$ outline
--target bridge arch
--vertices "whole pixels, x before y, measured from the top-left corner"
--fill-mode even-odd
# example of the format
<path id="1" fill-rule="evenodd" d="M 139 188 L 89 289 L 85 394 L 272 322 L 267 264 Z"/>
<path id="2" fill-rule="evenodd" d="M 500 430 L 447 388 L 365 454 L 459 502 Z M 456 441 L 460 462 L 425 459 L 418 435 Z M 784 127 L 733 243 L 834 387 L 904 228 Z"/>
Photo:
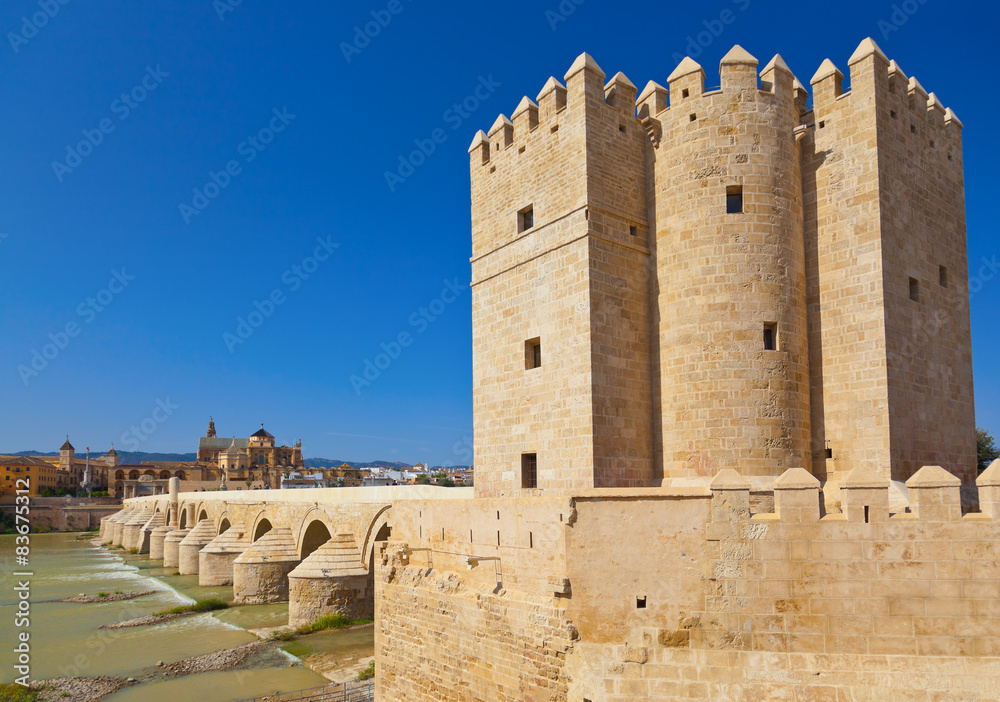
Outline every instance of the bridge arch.
<path id="1" fill-rule="evenodd" d="M 252 542 L 255 542 L 263 536 L 273 528 L 273 524 L 266 514 L 266 510 L 261 510 L 254 519 L 251 533 L 252 535 Z"/>
<path id="2" fill-rule="evenodd" d="M 375 547 L 377 542 L 387 540 L 391 534 L 392 527 L 390 522 L 391 516 L 391 505 L 386 505 L 379 510 L 374 516 L 369 526 L 364 539 L 361 555 L 363 564 L 370 568 L 373 561 Z"/>
<path id="3" fill-rule="evenodd" d="M 221 517 L 217 525 L 217 533 L 221 535 L 231 527 L 231 523 L 228 515 L 228 511 L 225 511 Z"/>
<path id="4" fill-rule="evenodd" d="M 183 529 L 187 528 L 187 513 L 188 511 L 183 504 L 179 506 L 179 514 L 178 529 Z"/>
<path id="5" fill-rule="evenodd" d="M 302 561 L 331 538 L 336 530 L 325 513 L 314 506 L 302 519 L 298 532 L 297 549 Z"/>

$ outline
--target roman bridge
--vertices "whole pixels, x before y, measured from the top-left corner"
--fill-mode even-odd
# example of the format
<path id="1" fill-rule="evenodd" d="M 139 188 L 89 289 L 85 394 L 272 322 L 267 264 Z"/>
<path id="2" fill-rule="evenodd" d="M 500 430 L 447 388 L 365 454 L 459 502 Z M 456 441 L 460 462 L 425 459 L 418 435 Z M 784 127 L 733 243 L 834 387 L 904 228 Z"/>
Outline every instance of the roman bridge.
<path id="1" fill-rule="evenodd" d="M 233 585 L 236 603 L 289 602 L 289 623 L 294 626 L 310 623 L 323 614 L 340 613 L 353 619 L 374 617 L 374 564 L 376 544 L 390 539 L 393 525 L 393 505 L 405 501 L 467 500 L 472 497 L 473 488 L 447 488 L 432 486 L 397 486 L 292 490 L 232 491 L 178 493 L 179 480 L 170 479 L 169 493 L 126 500 L 121 511 L 101 520 L 101 541 L 164 561 L 164 567 L 177 567 L 182 575 L 198 574 L 200 586 Z"/>

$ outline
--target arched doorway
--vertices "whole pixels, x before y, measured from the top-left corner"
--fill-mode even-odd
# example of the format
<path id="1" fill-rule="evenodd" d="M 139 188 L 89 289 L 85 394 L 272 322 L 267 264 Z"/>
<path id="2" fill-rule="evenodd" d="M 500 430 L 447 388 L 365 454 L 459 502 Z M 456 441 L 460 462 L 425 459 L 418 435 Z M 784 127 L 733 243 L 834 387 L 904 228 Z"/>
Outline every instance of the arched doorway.
<path id="1" fill-rule="evenodd" d="M 303 536 L 300 551 L 300 557 L 302 561 L 330 539 L 331 535 L 326 525 L 321 520 L 314 520 L 308 526 Z"/>
<path id="2" fill-rule="evenodd" d="M 169 471 L 165 470 L 162 470 L 159 475 L 159 479 L 164 480 L 169 479 L 170 477 Z"/>
<path id="3" fill-rule="evenodd" d="M 176 472 L 175 477 L 176 477 L 180 480 L 186 480 L 185 474 L 184 471 L 178 471 Z"/>
<path id="4" fill-rule="evenodd" d="M 132 480 L 138 480 L 140 476 L 140 474 L 138 470 L 131 470 L 129 473 L 129 479 Z"/>
<path id="5" fill-rule="evenodd" d="M 253 537 L 253 541 L 256 541 L 272 529 L 272 526 L 269 520 L 265 518 L 260 520 L 256 527 Z"/>
<path id="6" fill-rule="evenodd" d="M 125 474 L 123 470 L 117 470 L 115 474 L 115 479 L 121 481 L 119 480 L 124 480 L 125 476 Z"/>

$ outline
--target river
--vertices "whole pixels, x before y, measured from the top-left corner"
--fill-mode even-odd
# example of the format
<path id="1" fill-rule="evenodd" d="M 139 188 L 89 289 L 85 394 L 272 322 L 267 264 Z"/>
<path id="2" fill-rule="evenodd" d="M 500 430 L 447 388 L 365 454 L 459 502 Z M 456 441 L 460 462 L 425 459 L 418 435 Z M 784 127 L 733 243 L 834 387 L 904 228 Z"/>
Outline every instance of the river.
<path id="1" fill-rule="evenodd" d="M 232 599 L 232 587 L 200 588 L 196 576 L 180 576 L 145 557 L 125 556 L 95 546 L 90 540 L 78 540 L 76 534 L 31 534 L 30 572 L 31 596 L 31 680 L 40 680 L 57 677 L 106 675 L 127 677 L 162 661 L 168 663 L 245 644 L 258 639 L 244 628 L 276 626 L 287 623 L 287 604 L 247 606 L 185 617 L 161 625 L 98 631 L 98 626 L 150 614 L 212 595 Z M 231 702 L 278 691 L 291 691 L 323 685 L 328 680 L 302 664 L 301 655 L 313 666 L 326 670 L 341 657 L 354 663 L 373 651 L 373 630 L 369 629 L 321 632 L 284 645 L 287 666 L 205 673 L 133 686 L 104 699 L 108 702 L 173 702 L 190 699 Z M 15 592 L 14 536 L 0 536 L 3 569 L 0 590 L 2 682 L 12 682 L 17 675 L 13 668 Z M 79 595 L 115 592 L 155 590 L 154 594 L 127 601 L 89 604 L 45 602 Z"/>

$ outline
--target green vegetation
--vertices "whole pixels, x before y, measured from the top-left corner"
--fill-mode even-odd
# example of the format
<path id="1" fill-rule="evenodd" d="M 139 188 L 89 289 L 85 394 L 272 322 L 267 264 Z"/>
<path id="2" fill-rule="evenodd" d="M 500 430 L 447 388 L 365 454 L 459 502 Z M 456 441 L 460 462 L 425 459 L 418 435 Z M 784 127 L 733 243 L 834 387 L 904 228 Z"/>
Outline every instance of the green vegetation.
<path id="1" fill-rule="evenodd" d="M 431 484 L 431 477 L 425 474 L 421 474 L 416 477 L 415 483 L 418 484 L 427 485 Z"/>
<path id="2" fill-rule="evenodd" d="M 224 609 L 228 608 L 231 604 L 216 597 L 212 597 L 199 600 L 192 604 L 179 606 L 163 611 L 155 613 L 155 616 L 161 616 L 169 614 L 175 614 L 193 612 L 206 612 Z"/>
<path id="3" fill-rule="evenodd" d="M 375 663 L 373 659 L 369 664 L 369 666 L 358 673 L 356 680 L 359 681 L 367 680 L 373 678 L 375 675 Z"/>
<path id="4" fill-rule="evenodd" d="M 97 597 L 102 598 L 104 598 L 108 596 L 108 593 L 104 592 L 98 592 L 97 595 Z"/>
<path id="5" fill-rule="evenodd" d="M 270 639 L 276 641 L 291 641 L 297 637 L 320 631 L 344 628 L 372 623 L 373 620 L 351 620 L 340 613 L 322 616 L 310 624 L 300 626 L 293 630 L 275 631 L 270 635 Z"/>
<path id="6" fill-rule="evenodd" d="M 38 692 L 16 684 L 0 684 L 0 702 L 35 702 L 38 698 Z"/>
<path id="7" fill-rule="evenodd" d="M 995 440 L 989 429 L 980 427 L 977 432 L 978 473 L 982 473 L 994 461 L 1000 458 L 1000 451 L 995 444 Z"/>
<path id="8" fill-rule="evenodd" d="M 122 590 L 118 589 L 115 589 L 113 592 L 114 595 L 122 594 Z"/>

